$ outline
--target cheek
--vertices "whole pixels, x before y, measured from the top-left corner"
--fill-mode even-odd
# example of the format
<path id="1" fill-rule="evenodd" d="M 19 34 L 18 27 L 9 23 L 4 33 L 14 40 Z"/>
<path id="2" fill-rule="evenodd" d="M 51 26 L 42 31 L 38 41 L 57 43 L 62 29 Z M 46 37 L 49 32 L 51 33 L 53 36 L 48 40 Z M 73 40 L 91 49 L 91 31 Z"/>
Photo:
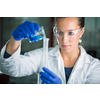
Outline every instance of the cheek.
<path id="1" fill-rule="evenodd" d="M 75 37 L 77 38 L 74 38 L 67 40 L 70 45 L 74 46 L 78 45 L 79 41 L 79 37 Z M 59 43 L 59 45 L 61 45 L 63 40 L 61 38 L 57 38 Z"/>
<path id="2" fill-rule="evenodd" d="M 70 42 L 72 46 L 77 46 L 79 42 L 79 37 L 77 37 L 72 39 L 71 38 Z"/>
<path id="3" fill-rule="evenodd" d="M 60 39 L 58 38 L 59 43 L 62 43 L 62 39 Z"/>

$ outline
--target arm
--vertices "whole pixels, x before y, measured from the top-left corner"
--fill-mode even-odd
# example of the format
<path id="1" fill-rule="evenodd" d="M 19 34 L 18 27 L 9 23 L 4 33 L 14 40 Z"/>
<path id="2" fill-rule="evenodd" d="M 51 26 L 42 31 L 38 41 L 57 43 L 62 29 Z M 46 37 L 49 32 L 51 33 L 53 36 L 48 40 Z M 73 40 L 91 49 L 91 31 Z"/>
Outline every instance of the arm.
<path id="1" fill-rule="evenodd" d="M 8 53 L 12 55 L 12 54 L 16 52 L 21 43 L 21 39 L 22 41 L 25 37 L 26 38 L 32 41 L 32 42 L 35 41 L 33 42 L 37 41 L 36 42 L 40 39 L 36 37 L 33 38 L 32 36 L 33 36 L 37 33 L 35 32 L 40 30 L 40 26 L 36 23 L 31 22 L 27 21 L 23 23 L 16 29 L 17 30 L 12 31 L 12 36 L 8 44 L 7 45 L 6 50 Z"/>
<path id="2" fill-rule="evenodd" d="M 36 34 L 36 30 L 39 31 L 40 26 L 38 24 L 31 22 L 27 21 L 25 22 L 19 26 L 16 30 L 12 32 L 12 36 L 10 40 L 4 47 L 1 51 L 0 62 L 1 71 L 6 74 L 9 75 L 16 77 L 19 77 L 29 75 L 37 71 L 38 69 L 38 62 L 36 54 L 39 54 L 35 51 L 36 52 L 27 53 L 27 57 L 26 55 L 21 56 L 23 55 L 20 55 L 21 45 L 20 47 L 21 41 L 22 40 L 25 38 L 29 39 L 30 40 L 35 42 L 38 41 L 39 38 L 33 37 L 32 36 Z M 13 55 L 10 57 L 5 59 L 3 58 L 5 50 L 6 50 L 8 54 Z"/>
<path id="3" fill-rule="evenodd" d="M 42 53 L 43 49 L 40 49 L 28 52 L 23 55 L 20 55 L 20 51 L 21 47 L 19 47 L 17 51 L 10 57 L 6 59 L 1 59 L 1 56 L 0 59 L 1 62 L 0 63 L 1 71 L 5 74 L 15 77 L 19 77 L 26 76 L 30 75 L 34 73 L 37 73 L 40 67 L 40 65 L 42 57 Z"/>
<path id="4" fill-rule="evenodd" d="M 12 36 L 9 42 L 6 47 L 6 52 L 11 55 L 17 51 L 21 43 L 21 41 L 17 41 L 12 37 L 14 36 Z"/>

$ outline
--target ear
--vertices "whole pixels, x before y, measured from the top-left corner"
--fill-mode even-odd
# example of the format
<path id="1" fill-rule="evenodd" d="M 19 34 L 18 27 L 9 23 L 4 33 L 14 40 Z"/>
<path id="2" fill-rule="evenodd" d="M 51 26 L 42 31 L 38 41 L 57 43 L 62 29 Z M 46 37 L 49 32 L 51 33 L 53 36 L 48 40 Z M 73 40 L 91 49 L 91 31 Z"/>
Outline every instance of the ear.
<path id="1" fill-rule="evenodd" d="M 85 29 L 85 27 L 83 27 L 81 31 L 80 38 L 83 36 Z"/>

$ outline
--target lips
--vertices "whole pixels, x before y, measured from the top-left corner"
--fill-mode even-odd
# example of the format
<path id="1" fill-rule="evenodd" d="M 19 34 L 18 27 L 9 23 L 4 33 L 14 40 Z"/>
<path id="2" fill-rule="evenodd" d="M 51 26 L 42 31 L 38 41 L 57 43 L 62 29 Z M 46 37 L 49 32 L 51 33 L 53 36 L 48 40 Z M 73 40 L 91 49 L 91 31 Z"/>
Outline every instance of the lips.
<path id="1" fill-rule="evenodd" d="M 71 45 L 62 45 L 63 48 L 67 48 Z"/>

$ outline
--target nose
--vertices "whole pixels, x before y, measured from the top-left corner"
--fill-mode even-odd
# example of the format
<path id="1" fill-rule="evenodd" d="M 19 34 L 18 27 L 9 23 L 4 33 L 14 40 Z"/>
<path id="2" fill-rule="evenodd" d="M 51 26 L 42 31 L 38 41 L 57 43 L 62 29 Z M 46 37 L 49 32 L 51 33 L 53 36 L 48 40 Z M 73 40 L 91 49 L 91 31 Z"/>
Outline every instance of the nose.
<path id="1" fill-rule="evenodd" d="M 64 33 L 63 37 L 62 38 L 62 42 L 65 43 L 69 41 L 69 37 L 68 37 L 67 33 Z"/>

